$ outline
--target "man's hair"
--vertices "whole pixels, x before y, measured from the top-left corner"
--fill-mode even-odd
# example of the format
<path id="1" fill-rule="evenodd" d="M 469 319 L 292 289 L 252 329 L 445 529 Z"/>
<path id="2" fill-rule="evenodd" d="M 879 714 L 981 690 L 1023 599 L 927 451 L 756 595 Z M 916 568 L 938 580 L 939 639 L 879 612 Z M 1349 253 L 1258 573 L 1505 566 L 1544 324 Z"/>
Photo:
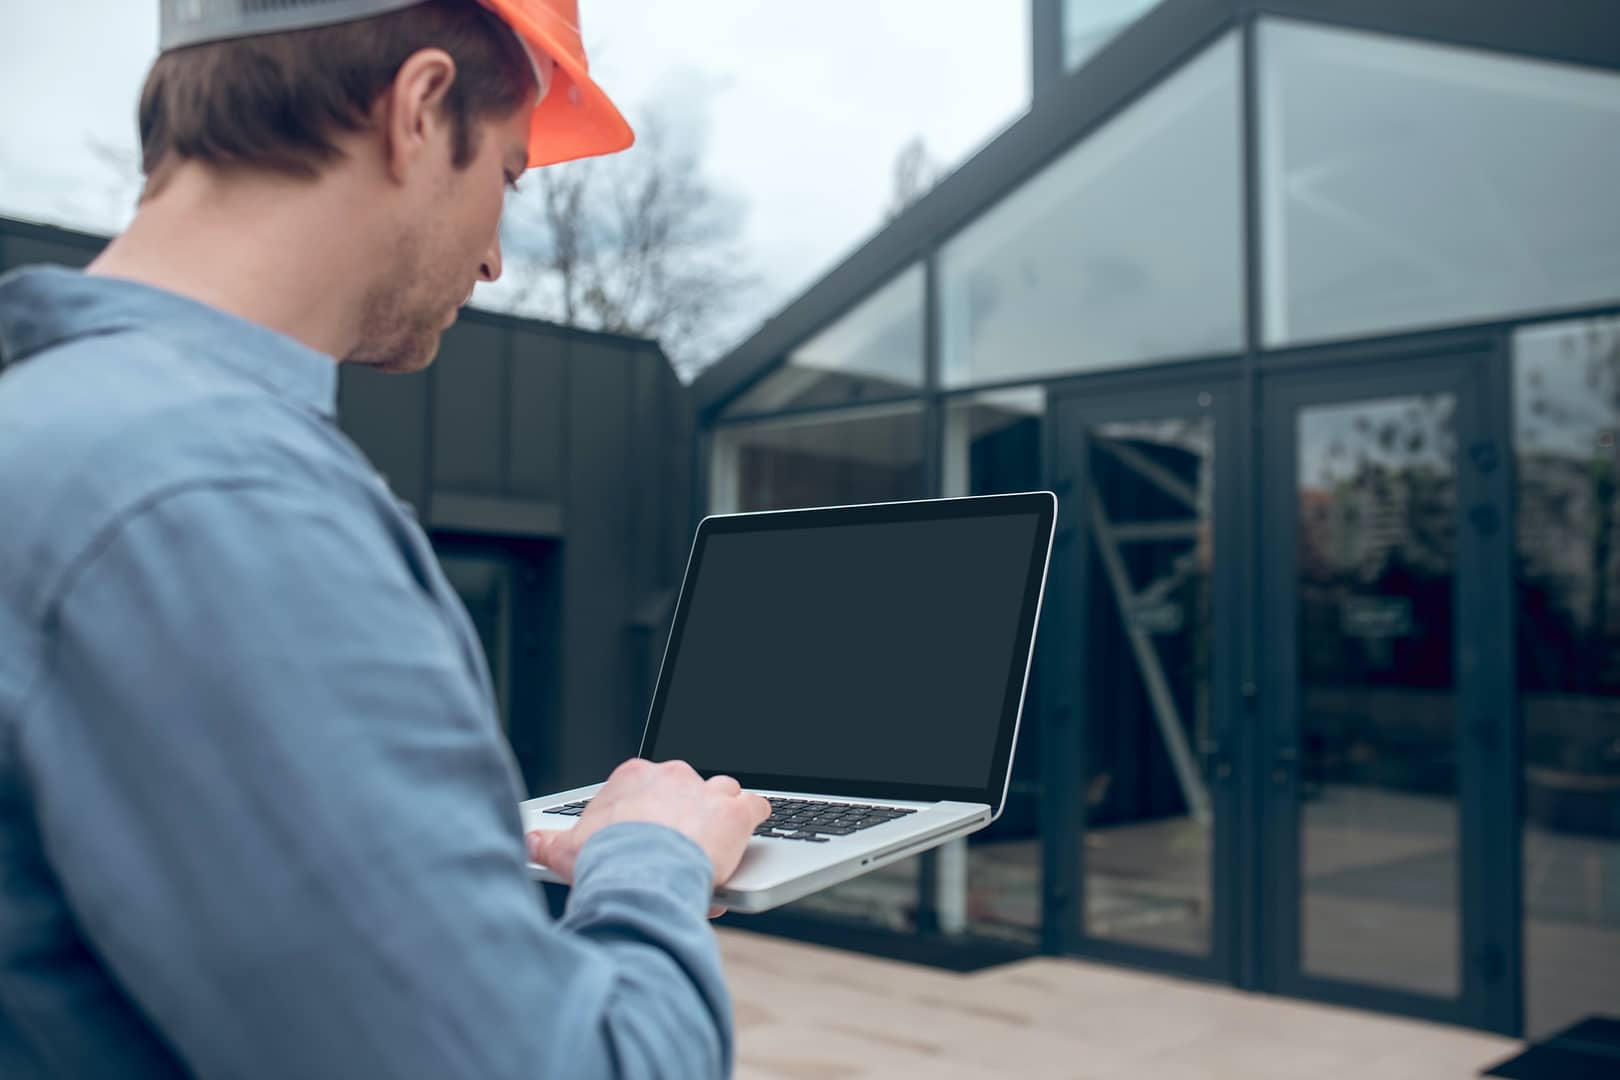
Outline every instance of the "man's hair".
<path id="1" fill-rule="evenodd" d="M 179 161 L 194 160 L 220 167 L 251 167 L 309 179 L 341 155 L 335 136 L 365 129 L 372 108 L 408 58 L 420 49 L 436 47 L 451 55 L 457 71 L 443 105 L 454 131 L 453 164 L 466 166 L 478 148 L 472 121 L 509 114 L 536 90 L 530 61 L 511 29 L 473 0 L 429 0 L 398 11 L 335 25 L 239 38 L 181 48 L 161 55 L 148 75 L 138 108 L 143 164 L 149 191 L 155 191 Z"/>

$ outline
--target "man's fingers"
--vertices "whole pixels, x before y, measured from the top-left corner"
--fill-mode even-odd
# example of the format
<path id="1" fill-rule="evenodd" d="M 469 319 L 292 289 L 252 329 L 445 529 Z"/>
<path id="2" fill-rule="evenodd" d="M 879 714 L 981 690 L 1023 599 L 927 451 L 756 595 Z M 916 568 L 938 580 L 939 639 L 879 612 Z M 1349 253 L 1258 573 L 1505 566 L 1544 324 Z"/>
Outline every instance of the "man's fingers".
<path id="1" fill-rule="evenodd" d="M 680 776 L 696 778 L 698 775 L 696 771 L 686 760 L 674 759 L 660 763 L 658 767 L 669 773 Z"/>
<path id="2" fill-rule="evenodd" d="M 574 864 L 577 853 L 566 840 L 573 829 L 561 830 L 536 830 L 526 834 L 526 844 L 529 856 L 535 862 L 547 868 L 565 883 L 572 883 Z"/>
<path id="3" fill-rule="evenodd" d="M 708 785 L 727 794 L 735 795 L 741 793 L 741 785 L 734 777 L 723 775 L 716 775 L 707 781 Z"/>
<path id="4" fill-rule="evenodd" d="M 615 768 L 609 779 L 613 780 L 622 777 L 628 777 L 636 775 L 645 770 L 653 767 L 651 762 L 639 757 L 628 759 Z"/>
<path id="5" fill-rule="evenodd" d="M 530 860 L 557 869 L 549 858 L 552 854 L 557 840 L 571 830 L 534 830 L 527 833 L 526 842 Z"/>
<path id="6" fill-rule="evenodd" d="M 708 913 L 708 918 L 713 919 L 725 914 L 728 909 L 722 906 L 711 906 Z"/>

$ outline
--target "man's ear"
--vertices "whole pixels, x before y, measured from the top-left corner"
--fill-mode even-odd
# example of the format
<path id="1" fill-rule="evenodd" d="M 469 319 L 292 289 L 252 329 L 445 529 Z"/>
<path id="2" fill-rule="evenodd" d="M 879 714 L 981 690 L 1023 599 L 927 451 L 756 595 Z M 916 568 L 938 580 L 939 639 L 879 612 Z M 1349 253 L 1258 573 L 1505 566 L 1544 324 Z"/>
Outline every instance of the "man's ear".
<path id="1" fill-rule="evenodd" d="M 441 152 L 436 147 L 452 138 L 451 124 L 443 105 L 457 75 L 455 61 L 442 49 L 428 48 L 413 53 L 402 65 L 380 103 L 387 167 L 393 180 L 402 183 L 417 164 Z"/>

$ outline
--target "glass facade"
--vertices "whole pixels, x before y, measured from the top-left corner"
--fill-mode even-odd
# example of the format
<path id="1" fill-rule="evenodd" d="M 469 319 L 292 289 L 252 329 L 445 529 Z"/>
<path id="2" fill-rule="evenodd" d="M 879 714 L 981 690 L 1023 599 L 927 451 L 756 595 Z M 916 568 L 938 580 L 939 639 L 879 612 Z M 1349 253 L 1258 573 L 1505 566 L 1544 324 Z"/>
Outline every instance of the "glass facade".
<path id="1" fill-rule="evenodd" d="M 1046 411 L 1046 391 L 1038 386 L 986 392 L 951 400 L 945 411 L 942 494 L 948 497 L 1024 491 L 1037 489 L 1041 483 L 1040 454 L 1042 424 Z"/>
<path id="2" fill-rule="evenodd" d="M 949 388 L 1085 372 L 1143 362 L 1239 350 L 1243 342 L 1243 287 L 1239 41 L 1229 34 L 949 240 L 939 255 L 942 381 Z"/>
<path id="3" fill-rule="evenodd" d="M 1541 1039 L 1613 1010 L 1620 993 L 1620 219 L 1620 70 L 1605 71 L 1251 14 L 1253 53 L 1229 30 L 1036 169 L 1009 170 L 1000 194 L 917 244 L 925 262 L 886 282 L 730 404 L 712 431 L 712 511 L 1051 488 L 1060 493 L 1058 542 L 1006 813 L 988 829 L 939 853 L 937 882 L 912 862 L 803 901 L 795 909 L 925 934 L 937 927 L 918 913 L 934 901 L 938 931 L 1045 947 Z M 1152 5 L 1061 3 L 1072 67 Z M 1522 904 L 1501 895 L 1516 841 Z M 1243 117 L 1253 116 L 1254 172 L 1245 173 Z M 927 271 L 936 282 L 935 326 L 924 325 Z M 910 402 L 844 407 L 877 395 L 916 395 Z M 1384 338 L 1298 354 L 1293 345 Z M 1516 772 L 1521 817 L 1501 792 Z M 1261 294 L 1246 295 L 1251 254 Z"/>
<path id="4" fill-rule="evenodd" d="M 1522 839 L 1526 1032 L 1539 1039 L 1595 1014 L 1612 1014 L 1620 996 L 1620 447 L 1620 318 L 1522 329 L 1513 339 L 1518 512 L 1516 542 L 1517 676 L 1524 751 Z"/>
<path id="5" fill-rule="evenodd" d="M 1267 18 L 1259 27 L 1259 95 L 1265 343 L 1274 346 L 1606 302 L 1620 294 L 1620 218 L 1612 194 L 1620 188 L 1620 75 Z"/>
<path id="6" fill-rule="evenodd" d="M 926 492 L 923 470 L 922 408 L 918 403 L 818 414 L 785 420 L 717 427 L 711 469 L 711 507 L 714 512 L 737 512 L 922 498 Z"/>
<path id="7" fill-rule="evenodd" d="M 758 385 L 742 394 L 725 409 L 726 416 L 773 412 L 793 408 L 847 404 L 917 392 L 923 383 L 924 275 L 921 265 L 913 265 L 826 329 L 788 355 L 786 362 Z"/>

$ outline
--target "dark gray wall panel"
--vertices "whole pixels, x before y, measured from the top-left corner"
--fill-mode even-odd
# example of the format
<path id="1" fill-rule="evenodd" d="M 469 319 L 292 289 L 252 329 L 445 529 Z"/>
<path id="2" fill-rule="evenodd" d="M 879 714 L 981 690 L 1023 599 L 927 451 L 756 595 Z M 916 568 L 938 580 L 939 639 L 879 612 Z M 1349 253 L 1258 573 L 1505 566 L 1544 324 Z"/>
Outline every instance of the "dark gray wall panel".
<path id="1" fill-rule="evenodd" d="M 512 331 L 510 389 L 506 402 L 510 440 L 508 492 L 515 496 L 545 501 L 561 498 L 564 449 L 567 443 L 565 358 L 566 338 L 540 330 L 534 332 Z"/>
<path id="2" fill-rule="evenodd" d="M 539 795 L 566 787 L 561 732 L 567 729 L 563 711 L 566 653 L 563 640 L 565 597 L 563 577 L 563 543 L 532 543 L 517 547 L 523 563 L 514 609 L 513 635 L 515 646 L 512 687 L 511 740 L 530 795 Z"/>
<path id="3" fill-rule="evenodd" d="M 628 691 L 630 662 L 627 620 L 630 607 L 630 466 L 628 365 L 634 354 L 617 344 L 599 344 L 577 339 L 569 341 L 569 412 L 574 421 L 569 448 L 566 505 L 568 534 L 564 554 L 565 608 L 565 730 L 561 733 L 562 763 L 570 783 L 597 780 L 637 750 L 644 718 L 635 716 Z"/>
<path id="4" fill-rule="evenodd" d="M 689 544 L 688 518 L 693 437 L 688 399 L 677 378 L 659 353 L 651 350 L 638 357 L 632 372 L 633 397 L 631 430 L 635 492 L 632 562 L 635 570 L 635 604 L 630 621 L 632 657 L 631 707 L 637 716 L 645 716 L 652 698 Z"/>
<path id="5" fill-rule="evenodd" d="M 507 338 L 505 330 L 469 319 L 454 326 L 445 334 L 439 355 L 433 367 L 434 399 L 433 479 L 435 486 L 455 491 L 499 494 L 504 486 Z"/>
<path id="6" fill-rule="evenodd" d="M 476 494 L 464 494 L 441 489 L 435 492 L 433 499 L 432 524 L 436 528 L 483 535 L 535 538 L 561 538 L 563 534 L 563 517 L 560 505 L 552 502 Z"/>
<path id="7" fill-rule="evenodd" d="M 47 263 L 82 268 L 94 259 L 100 250 L 77 243 L 56 241 L 42 237 L 18 235 L 14 233 L 5 237 L 5 264 L 8 268 Z"/>
<path id="8" fill-rule="evenodd" d="M 358 444 L 388 481 L 395 494 L 418 509 L 419 517 L 428 497 L 427 443 L 428 397 L 431 381 L 426 374 L 390 375 L 350 363 L 339 367 L 339 419 L 341 427 Z"/>

